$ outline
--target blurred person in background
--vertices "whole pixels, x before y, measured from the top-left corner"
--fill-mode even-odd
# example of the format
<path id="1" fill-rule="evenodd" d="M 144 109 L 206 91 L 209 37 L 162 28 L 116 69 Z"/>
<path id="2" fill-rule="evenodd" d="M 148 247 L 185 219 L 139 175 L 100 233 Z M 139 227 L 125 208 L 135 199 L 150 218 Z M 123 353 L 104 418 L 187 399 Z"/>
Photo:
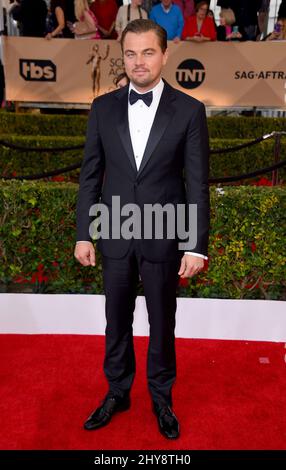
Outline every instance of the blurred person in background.
<path id="1" fill-rule="evenodd" d="M 98 23 L 97 19 L 92 11 L 90 10 L 88 0 L 75 0 L 75 16 L 77 20 L 74 24 L 67 22 L 70 29 L 75 35 L 75 39 L 100 39 L 100 34 L 98 30 Z"/>
<path id="2" fill-rule="evenodd" d="M 282 0 L 280 6 L 279 5 L 278 15 L 278 19 L 281 18 L 286 18 L 286 0 Z"/>
<path id="3" fill-rule="evenodd" d="M 236 25 L 238 25 L 239 31 L 242 32 L 243 39 L 247 40 L 251 40 L 255 41 L 260 34 L 260 31 L 258 25 L 258 14 L 260 9 L 262 5 L 263 0 L 217 0 L 217 6 L 220 6 L 222 8 L 231 8 L 234 12 L 236 19 Z"/>
<path id="4" fill-rule="evenodd" d="M 258 23 L 260 34 L 259 40 L 260 38 L 261 40 L 261 35 L 266 36 L 267 32 L 268 20 L 269 16 L 270 0 L 262 0 L 262 2 L 261 6 L 259 10 L 258 17 Z"/>
<path id="5" fill-rule="evenodd" d="M 3 12 L 4 16 L 3 21 L 4 25 L 3 23 L 4 34 L 8 34 L 10 36 L 18 36 L 20 33 L 19 28 L 17 22 L 17 20 L 15 20 L 12 13 L 20 7 L 20 1 L 6 0 L 2 0 Z M 6 17 L 6 25 L 5 22 L 5 15 Z"/>
<path id="6" fill-rule="evenodd" d="M 45 0 L 21 0 L 17 8 L 12 9 L 12 15 L 13 19 L 17 21 L 21 25 L 20 27 L 21 35 L 29 37 L 44 37 L 46 32 L 46 28 L 47 6 Z"/>
<path id="7" fill-rule="evenodd" d="M 50 8 L 47 25 L 48 31 L 45 38 L 49 40 L 53 38 L 60 38 L 65 36 L 65 33 L 68 28 L 66 25 L 66 17 L 65 13 L 66 7 L 65 0 L 51 0 L 50 4 Z"/>
<path id="8" fill-rule="evenodd" d="M 128 85 L 130 81 L 128 76 L 127 75 L 125 71 L 119 74 L 119 75 L 115 77 L 114 82 L 115 86 L 118 88 L 122 88 L 127 85 Z"/>
<path id="9" fill-rule="evenodd" d="M 270 33 L 270 34 L 264 39 L 268 41 L 272 40 L 286 40 L 286 18 L 279 18 L 276 23 L 275 23 L 273 32 Z"/>
<path id="10" fill-rule="evenodd" d="M 172 3 L 172 0 L 163 0 L 158 4 L 153 7 L 150 13 L 150 19 L 165 29 L 167 33 L 167 40 L 173 40 L 175 43 L 180 41 L 184 24 L 184 20 L 183 15 L 180 8 Z"/>
<path id="11" fill-rule="evenodd" d="M 117 39 L 117 34 L 115 28 L 115 23 L 118 10 L 117 4 L 115 0 L 94 0 L 90 5 L 90 9 L 94 14 L 98 21 L 98 26 L 100 34 L 103 39 Z"/>
<path id="12" fill-rule="evenodd" d="M 142 0 L 142 6 L 145 10 L 146 11 L 147 11 L 149 17 L 149 14 L 151 10 L 156 3 L 159 3 L 159 1 L 149 0 Z"/>
<path id="13" fill-rule="evenodd" d="M 181 10 L 183 15 L 185 21 L 186 18 L 195 14 L 195 0 L 173 0 L 173 4 L 177 5 Z"/>
<path id="14" fill-rule="evenodd" d="M 207 16 L 212 19 L 214 24 L 216 30 L 216 26 L 215 17 L 213 10 L 209 9 L 208 12 Z"/>
<path id="15" fill-rule="evenodd" d="M 142 8 L 142 0 L 131 0 L 131 4 L 126 5 L 122 5 L 117 12 L 115 29 L 118 35 L 118 41 L 120 41 L 121 35 L 127 24 L 131 21 L 137 19 L 147 19 L 148 15 L 146 11 Z"/>
<path id="16" fill-rule="evenodd" d="M 12 35 L 22 35 L 22 24 L 20 20 L 21 0 L 14 0 L 16 1 L 12 2 L 9 8 L 7 8 L 8 14 L 11 19 L 12 19 L 11 24 L 7 25 L 10 30 L 11 28 Z"/>
<path id="17" fill-rule="evenodd" d="M 220 24 L 217 28 L 217 41 L 233 41 L 242 39 L 242 33 L 238 30 L 238 26 L 231 27 L 236 24 L 236 19 L 233 10 L 229 8 L 225 9 L 221 9 L 220 16 Z"/>
<path id="18" fill-rule="evenodd" d="M 65 12 L 66 26 L 68 22 L 73 23 L 76 21 L 75 12 L 75 0 L 65 0 Z M 67 28 L 66 27 L 65 33 L 65 37 L 74 37 L 73 33 Z"/>
<path id="19" fill-rule="evenodd" d="M 215 24 L 212 18 L 208 16 L 209 6 L 209 1 L 199 1 L 196 6 L 196 14 L 186 19 L 185 24 L 182 35 L 182 39 L 200 43 L 210 41 L 215 41 L 217 37 L 216 29 Z"/>

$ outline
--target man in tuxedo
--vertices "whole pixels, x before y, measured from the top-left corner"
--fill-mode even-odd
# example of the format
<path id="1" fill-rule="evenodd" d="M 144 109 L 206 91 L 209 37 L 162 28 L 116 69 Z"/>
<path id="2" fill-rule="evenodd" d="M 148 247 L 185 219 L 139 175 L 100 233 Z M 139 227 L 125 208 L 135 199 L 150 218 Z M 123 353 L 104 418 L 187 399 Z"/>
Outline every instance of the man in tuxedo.
<path id="1" fill-rule="evenodd" d="M 81 171 L 77 208 L 77 240 L 74 257 L 84 266 L 95 265 L 95 252 L 89 228 L 95 217 L 89 216 L 89 208 L 100 200 L 109 210 L 108 220 L 112 222 L 114 215 L 113 197 L 120 197 L 120 210 L 128 204 L 136 204 L 143 214 L 148 204 L 170 205 L 174 207 L 196 205 L 197 211 L 195 223 L 197 235 L 191 246 L 181 245 L 182 236 L 168 237 L 163 222 L 163 236 L 158 240 L 153 230 L 151 236 L 129 238 L 122 235 L 98 238 L 97 246 L 102 254 L 104 285 L 106 300 L 106 345 L 104 370 L 109 386 L 109 391 L 101 404 L 90 416 L 84 424 L 85 429 L 92 430 L 107 424 L 118 411 L 127 410 L 130 406 L 130 392 L 135 373 L 135 361 L 132 326 L 136 295 L 136 287 L 140 276 L 144 287 L 150 330 L 147 364 L 147 376 L 154 412 L 157 418 L 160 432 L 167 438 L 173 439 L 179 437 L 179 423 L 172 409 L 172 388 L 176 375 L 175 336 L 176 290 L 179 276 L 184 278 L 193 276 L 201 270 L 207 257 L 209 222 L 209 202 L 208 169 L 209 146 L 205 107 L 201 102 L 173 88 L 160 77 L 168 56 L 166 31 L 152 20 L 140 20 L 131 21 L 122 33 L 121 43 L 126 72 L 130 80 L 130 84 L 118 90 L 96 98 L 92 104 L 88 125 L 84 158 Z M 120 219 L 121 226 L 126 220 L 126 211 Z M 144 217 L 140 215 L 136 220 L 141 223 Z"/>

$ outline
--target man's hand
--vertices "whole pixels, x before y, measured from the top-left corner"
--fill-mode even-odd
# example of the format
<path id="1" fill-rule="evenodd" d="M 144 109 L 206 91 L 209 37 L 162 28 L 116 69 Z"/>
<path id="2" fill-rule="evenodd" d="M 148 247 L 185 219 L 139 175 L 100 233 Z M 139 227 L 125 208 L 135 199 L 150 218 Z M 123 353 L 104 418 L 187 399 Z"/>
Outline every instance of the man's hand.
<path id="1" fill-rule="evenodd" d="M 204 265 L 204 260 L 203 258 L 187 254 L 186 254 L 182 257 L 180 269 L 178 273 L 181 278 L 193 277 L 193 276 L 197 274 L 203 269 Z"/>
<path id="2" fill-rule="evenodd" d="M 81 241 L 76 243 L 74 254 L 75 258 L 84 266 L 95 266 L 96 262 L 95 251 L 94 247 L 92 243 L 88 241 Z"/>

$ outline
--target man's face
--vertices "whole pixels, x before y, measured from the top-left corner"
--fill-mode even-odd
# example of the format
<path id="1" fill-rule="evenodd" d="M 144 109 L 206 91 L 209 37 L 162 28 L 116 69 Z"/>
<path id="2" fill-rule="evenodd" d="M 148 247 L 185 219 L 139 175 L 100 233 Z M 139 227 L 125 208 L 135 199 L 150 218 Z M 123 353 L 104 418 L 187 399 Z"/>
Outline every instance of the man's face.
<path id="1" fill-rule="evenodd" d="M 123 47 L 123 51 L 125 70 L 132 83 L 139 89 L 143 91 L 147 91 L 155 86 L 160 80 L 162 68 L 166 64 L 168 55 L 167 50 L 163 53 L 159 43 L 159 39 L 154 31 L 147 31 L 149 32 L 139 33 L 128 32 L 125 37 Z"/>

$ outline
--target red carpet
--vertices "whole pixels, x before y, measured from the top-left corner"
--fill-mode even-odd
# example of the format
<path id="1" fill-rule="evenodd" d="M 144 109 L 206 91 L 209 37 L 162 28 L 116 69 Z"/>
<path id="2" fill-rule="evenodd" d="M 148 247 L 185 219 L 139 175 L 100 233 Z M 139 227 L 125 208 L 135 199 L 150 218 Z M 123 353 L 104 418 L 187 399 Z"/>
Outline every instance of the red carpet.
<path id="1" fill-rule="evenodd" d="M 158 433 L 156 420 L 152 412 L 145 376 L 147 338 L 136 338 L 137 373 L 132 393 L 132 406 L 129 411 L 115 416 L 110 425 L 92 433 L 82 430 L 83 421 L 99 403 L 107 389 L 102 370 L 104 347 L 104 337 L 68 335 L 1 335 L 0 396 L 0 449 L 7 449 L 169 449 L 286 449 L 286 370 L 284 344 L 232 341 L 177 340 L 178 380 L 174 390 L 174 409 L 181 423 L 181 438 L 175 442 L 166 440 Z"/>

